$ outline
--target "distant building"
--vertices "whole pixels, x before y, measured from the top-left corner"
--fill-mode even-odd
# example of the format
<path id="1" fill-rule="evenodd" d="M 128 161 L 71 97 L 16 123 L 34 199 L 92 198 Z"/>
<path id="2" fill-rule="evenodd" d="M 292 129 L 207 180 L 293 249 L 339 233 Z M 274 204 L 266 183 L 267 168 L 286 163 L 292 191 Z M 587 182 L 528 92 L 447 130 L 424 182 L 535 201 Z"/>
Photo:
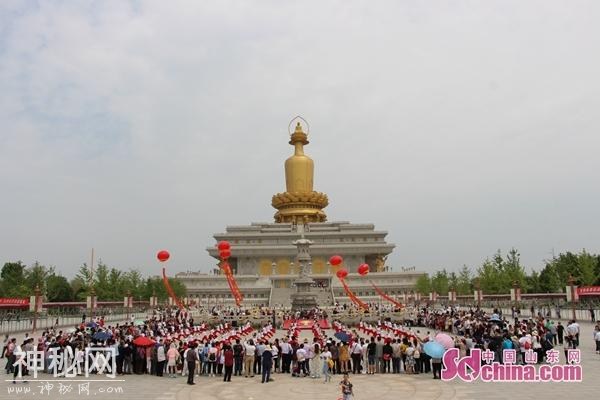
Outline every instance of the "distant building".
<path id="1" fill-rule="evenodd" d="M 418 277 L 424 275 L 411 268 L 401 271 L 393 271 L 386 263 L 386 259 L 396 246 L 384 240 L 388 232 L 375 230 L 374 224 L 354 224 L 347 222 L 328 222 L 323 210 L 328 204 L 327 195 L 313 191 L 314 162 L 304 152 L 304 145 L 308 144 L 307 136 L 299 121 L 289 143 L 295 147 L 295 153 L 285 161 L 286 192 L 273 195 L 272 206 L 277 209 L 274 223 L 255 223 L 239 226 L 228 226 L 225 233 L 214 234 L 216 242 L 223 240 L 230 242 L 232 255 L 229 261 L 246 304 L 282 305 L 289 306 L 293 288 L 293 283 L 300 273 L 293 242 L 301 237 L 301 231 L 307 239 L 313 242 L 310 248 L 311 262 L 308 269 L 309 276 L 315 281 L 313 291 L 317 293 L 318 303 L 324 305 L 349 301 L 335 274 L 337 267 L 329 265 L 328 258 L 339 253 L 344 259 L 344 266 L 350 273 L 346 280 L 357 296 L 366 301 L 374 301 L 380 299 L 368 281 L 372 281 L 389 295 L 405 302 L 412 294 Z M 214 274 L 188 272 L 175 275 L 187 287 L 188 299 L 211 304 L 232 304 L 233 300 L 226 280 L 216 265 Z M 361 263 L 367 263 L 371 269 L 368 277 L 362 277 L 355 273 Z M 218 260 L 218 250 L 214 247 L 207 247 L 208 253 Z"/>

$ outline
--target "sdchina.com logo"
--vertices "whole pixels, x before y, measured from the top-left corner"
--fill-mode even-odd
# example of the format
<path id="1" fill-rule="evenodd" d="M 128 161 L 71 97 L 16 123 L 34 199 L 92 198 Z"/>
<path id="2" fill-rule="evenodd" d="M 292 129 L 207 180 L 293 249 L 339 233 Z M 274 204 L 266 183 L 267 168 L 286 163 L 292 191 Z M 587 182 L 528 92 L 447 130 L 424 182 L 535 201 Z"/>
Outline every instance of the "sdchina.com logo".
<path id="1" fill-rule="evenodd" d="M 536 370 L 537 354 L 532 350 L 528 350 L 523 354 L 524 364 L 517 364 L 517 355 L 515 350 L 503 350 L 503 363 L 493 361 L 495 357 L 495 353 L 489 350 L 472 349 L 469 356 L 461 358 L 457 348 L 451 348 L 444 353 L 443 360 L 444 367 L 441 373 L 441 379 L 447 381 L 453 380 L 457 377 L 466 382 L 471 382 L 477 379 L 487 382 L 582 382 L 582 368 L 580 364 L 580 349 L 569 349 L 567 353 L 567 365 L 558 364 L 559 359 L 558 350 L 546 350 L 546 359 L 548 364 L 539 365 Z"/>

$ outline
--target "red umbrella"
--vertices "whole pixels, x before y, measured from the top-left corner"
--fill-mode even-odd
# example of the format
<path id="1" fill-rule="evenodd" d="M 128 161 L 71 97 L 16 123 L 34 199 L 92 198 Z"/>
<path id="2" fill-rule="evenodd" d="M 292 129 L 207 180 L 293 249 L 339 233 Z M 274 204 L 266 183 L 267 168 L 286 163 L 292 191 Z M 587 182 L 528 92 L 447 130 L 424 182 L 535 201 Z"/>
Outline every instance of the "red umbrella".
<path id="1" fill-rule="evenodd" d="M 139 338 L 134 339 L 133 343 L 137 346 L 143 347 L 148 346 L 154 345 L 155 343 L 156 342 L 149 338 L 144 336 L 137 337 Z"/>

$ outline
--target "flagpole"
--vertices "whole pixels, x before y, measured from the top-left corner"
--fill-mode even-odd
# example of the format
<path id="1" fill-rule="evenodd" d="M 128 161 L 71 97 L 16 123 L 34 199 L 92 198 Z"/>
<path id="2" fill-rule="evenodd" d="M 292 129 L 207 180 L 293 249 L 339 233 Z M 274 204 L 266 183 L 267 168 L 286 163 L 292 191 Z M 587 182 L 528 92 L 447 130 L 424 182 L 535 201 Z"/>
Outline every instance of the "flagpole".
<path id="1" fill-rule="evenodd" d="M 94 272 L 93 267 L 94 269 L 94 248 L 92 248 L 91 253 L 90 274 L 90 287 L 91 305 L 90 322 L 92 322 L 94 317 L 95 300 L 94 281 L 93 276 Z"/>

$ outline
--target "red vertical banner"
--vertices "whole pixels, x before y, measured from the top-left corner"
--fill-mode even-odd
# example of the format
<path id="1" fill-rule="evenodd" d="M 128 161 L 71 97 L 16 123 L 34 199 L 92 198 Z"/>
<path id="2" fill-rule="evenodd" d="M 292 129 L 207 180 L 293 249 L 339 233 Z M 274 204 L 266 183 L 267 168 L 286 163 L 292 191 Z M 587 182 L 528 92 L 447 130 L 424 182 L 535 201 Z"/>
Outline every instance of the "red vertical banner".
<path id="1" fill-rule="evenodd" d="M 180 299 L 178 299 L 171 286 L 166 275 L 166 270 L 164 266 L 162 270 L 163 278 L 163 282 L 168 294 L 178 306 L 181 310 L 185 308 L 183 304 Z"/>
<path id="2" fill-rule="evenodd" d="M 343 286 L 346 293 L 351 300 L 352 301 L 361 308 L 367 310 L 369 309 L 369 306 L 358 298 L 352 291 L 346 283 L 344 278 L 340 278 L 340 280 Z"/>
<path id="3" fill-rule="evenodd" d="M 402 303 L 400 303 L 386 294 L 372 282 L 370 282 L 372 286 L 378 294 L 380 296 L 386 300 L 392 303 L 398 307 L 401 308 L 403 307 Z"/>

